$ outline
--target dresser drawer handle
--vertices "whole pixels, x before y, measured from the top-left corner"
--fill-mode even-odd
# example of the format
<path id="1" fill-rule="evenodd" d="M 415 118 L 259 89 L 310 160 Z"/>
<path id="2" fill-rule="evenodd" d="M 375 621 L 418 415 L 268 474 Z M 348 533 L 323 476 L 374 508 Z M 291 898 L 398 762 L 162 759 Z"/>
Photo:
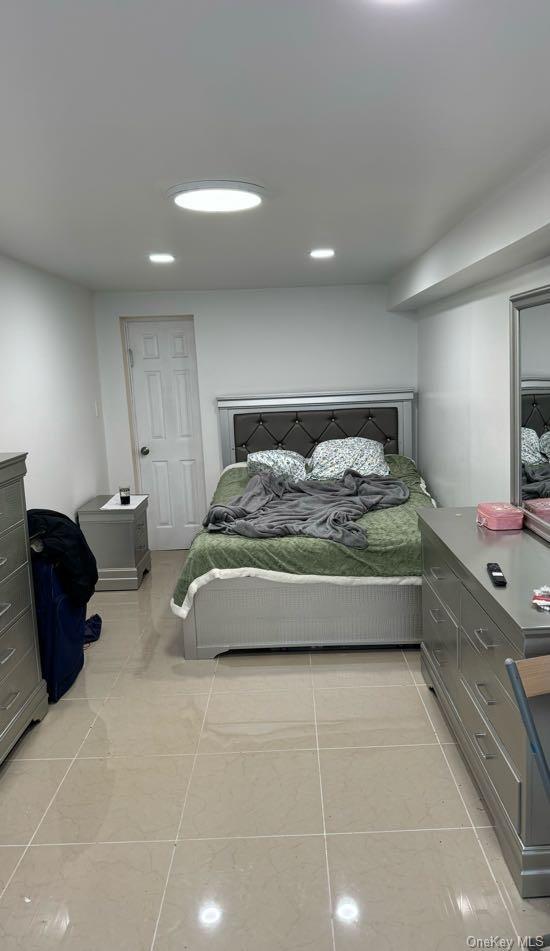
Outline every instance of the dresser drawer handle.
<path id="1" fill-rule="evenodd" d="M 1 656 L 0 654 L 0 666 L 3 666 L 16 652 L 16 648 L 7 648 Z"/>
<path id="2" fill-rule="evenodd" d="M 12 605 L 11 603 L 2 603 L 4 604 L 0 604 L 0 617 L 1 617 L 5 614 L 11 609 Z"/>
<path id="3" fill-rule="evenodd" d="M 481 628 L 477 628 L 473 632 L 478 642 L 484 650 L 488 650 L 493 649 L 495 645 L 493 643 L 489 643 L 484 640 L 482 634 L 488 634 L 488 630 Z"/>
<path id="4" fill-rule="evenodd" d="M 498 704 L 496 700 L 491 698 L 487 691 L 487 687 L 486 683 L 482 682 L 475 682 L 475 688 L 477 693 L 480 697 L 482 701 L 486 706 Z"/>
<path id="5" fill-rule="evenodd" d="M 445 580 L 446 575 L 443 569 L 436 566 L 430 568 L 432 578 L 437 581 L 441 581 Z"/>
<path id="6" fill-rule="evenodd" d="M 438 624 L 445 623 L 447 619 L 445 615 L 442 615 L 442 612 L 438 608 L 434 609 L 430 609 L 429 612 L 430 616 L 434 622 L 434 623 Z"/>
<path id="7" fill-rule="evenodd" d="M 19 690 L 12 694 L 11 698 L 7 704 L 0 706 L 0 711 L 7 711 L 14 705 L 21 693 L 21 691 Z"/>
<path id="8" fill-rule="evenodd" d="M 0 568 L 4 567 L 8 562 L 8 557 L 6 556 L 0 556 Z"/>
<path id="9" fill-rule="evenodd" d="M 478 748 L 480 754 L 484 760 L 488 760 L 496 758 L 496 754 L 490 753 L 483 749 L 482 743 L 481 741 L 486 738 L 487 734 L 484 732 L 475 732 L 474 735 L 474 739 Z"/>

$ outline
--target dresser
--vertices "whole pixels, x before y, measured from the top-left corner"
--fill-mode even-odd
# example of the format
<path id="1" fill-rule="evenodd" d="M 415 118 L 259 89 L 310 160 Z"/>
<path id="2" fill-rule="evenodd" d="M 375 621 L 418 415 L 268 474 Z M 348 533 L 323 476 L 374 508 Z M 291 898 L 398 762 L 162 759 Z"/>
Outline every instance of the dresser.
<path id="1" fill-rule="evenodd" d="M 46 685 L 41 675 L 39 647 L 37 638 L 23 478 L 26 472 L 26 453 L 14 454 L 0 454 L 0 762 L 4 759 L 17 740 L 31 722 L 43 718 L 48 708 Z"/>
<path id="2" fill-rule="evenodd" d="M 97 562 L 98 574 L 97 591 L 112 590 L 129 590 L 139 588 L 145 572 L 151 570 L 151 556 L 148 543 L 147 522 L 147 511 L 148 499 L 144 497 L 137 507 L 122 507 L 115 509 L 103 509 L 102 507 L 111 497 L 107 495 L 100 495 L 84 504 L 78 511 L 78 523 Z"/>
<path id="3" fill-rule="evenodd" d="M 531 605 L 532 589 L 550 581 L 550 546 L 528 532 L 493 532 L 477 526 L 475 508 L 423 510 L 418 517 L 422 536 L 423 570 L 422 671 L 437 697 L 492 816 L 501 848 L 522 897 L 550 896 L 550 804 L 544 792 L 506 672 L 504 662 L 508 656 L 516 659 L 550 653 L 550 616 Z M 538 697 L 530 704 L 546 753 L 550 758 L 550 696 Z M 485 569 L 488 562 L 499 562 L 508 582 L 507 588 L 494 588 Z"/>

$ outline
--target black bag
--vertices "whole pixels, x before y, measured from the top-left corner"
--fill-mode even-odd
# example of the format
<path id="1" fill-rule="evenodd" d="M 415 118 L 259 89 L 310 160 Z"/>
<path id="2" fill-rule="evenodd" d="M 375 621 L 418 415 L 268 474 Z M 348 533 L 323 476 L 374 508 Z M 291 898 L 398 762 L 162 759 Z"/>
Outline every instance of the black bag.
<path id="1" fill-rule="evenodd" d="M 65 593 L 75 605 L 85 606 L 93 595 L 98 578 L 96 559 L 88 545 L 80 528 L 68 516 L 49 510 L 33 509 L 27 512 L 29 535 L 31 539 L 38 537 L 44 547 L 37 557 L 55 565 L 57 575 Z"/>

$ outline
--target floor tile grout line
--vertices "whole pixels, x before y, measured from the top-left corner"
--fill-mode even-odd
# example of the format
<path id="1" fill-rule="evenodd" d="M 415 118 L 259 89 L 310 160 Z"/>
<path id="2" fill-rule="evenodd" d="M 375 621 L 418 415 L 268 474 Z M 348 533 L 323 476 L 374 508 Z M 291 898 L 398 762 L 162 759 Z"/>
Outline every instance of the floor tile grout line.
<path id="1" fill-rule="evenodd" d="M 506 915 L 512 927 L 512 935 L 518 934 L 517 926 L 505 901 L 501 887 L 497 879 L 482 843 L 476 827 L 461 791 L 453 770 L 447 756 L 443 745 L 440 740 L 420 690 L 420 685 L 416 685 L 418 693 L 432 727 L 438 738 L 441 751 L 457 791 L 472 827 L 477 843 L 480 849 L 491 877 L 493 880 Z M 405 662 L 409 666 L 404 652 L 402 651 Z"/>
<path id="2" fill-rule="evenodd" d="M 145 844 L 150 845 L 169 844 L 173 846 L 175 842 L 173 837 L 157 839 L 102 840 L 74 840 L 62 842 L 38 842 L 27 846 L 23 843 L 12 843 L 0 845 L 0 850 L 21 848 L 36 849 L 74 847 L 112 846 L 123 845 L 136 845 Z M 341 837 L 402 834 L 417 834 L 429 832 L 457 832 L 471 834 L 473 830 L 468 826 L 453 826 L 451 827 L 392 829 L 345 831 L 326 832 L 327 839 L 334 837 Z M 324 832 L 295 833 L 212 836 L 185 836 L 178 839 L 176 843 L 212 841 L 223 841 L 267 839 L 324 838 Z M 480 826 L 476 828 L 483 830 L 492 829 L 494 826 Z"/>
<path id="3" fill-rule="evenodd" d="M 175 857 L 176 849 L 179 838 L 191 785 L 198 757 L 199 746 L 207 716 L 209 705 L 213 690 L 215 674 L 220 660 L 217 658 L 209 693 L 205 708 L 200 730 L 197 739 L 197 743 L 183 801 L 178 825 L 174 841 L 172 852 L 167 871 L 166 878 L 153 933 L 150 947 L 150 951 L 153 951 L 156 941 L 160 922 L 165 902 L 169 882 Z"/>
<path id="4" fill-rule="evenodd" d="M 334 925 L 333 904 L 329 862 L 324 800 L 319 744 L 315 694 L 315 689 L 312 690 L 314 719 L 316 743 L 316 753 L 318 770 L 321 812 L 323 828 L 323 839 L 327 881 L 327 894 L 328 900 L 332 942 L 333 951 L 336 951 L 336 941 Z M 309 657 L 311 684 L 313 689 L 312 657 L 310 652 Z"/>

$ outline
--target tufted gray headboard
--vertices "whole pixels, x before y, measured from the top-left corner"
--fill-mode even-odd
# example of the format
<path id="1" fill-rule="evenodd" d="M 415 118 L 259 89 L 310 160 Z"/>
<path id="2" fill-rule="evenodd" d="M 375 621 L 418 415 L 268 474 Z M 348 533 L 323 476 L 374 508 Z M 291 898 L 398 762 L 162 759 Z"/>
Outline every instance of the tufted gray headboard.
<path id="1" fill-rule="evenodd" d="M 539 437 L 544 433 L 550 430 L 550 381 L 540 380 L 524 380 L 521 384 L 521 426 L 534 429 Z"/>
<path id="2" fill-rule="evenodd" d="M 385 452 L 392 453 L 400 452 L 414 458 L 414 393 L 410 391 L 375 393 L 304 394 L 255 398 L 218 398 L 223 465 L 246 460 L 248 453 L 264 449 L 283 448 L 294 450 L 307 457 L 320 442 L 331 439 L 358 436 L 375 439 L 383 444 Z"/>

